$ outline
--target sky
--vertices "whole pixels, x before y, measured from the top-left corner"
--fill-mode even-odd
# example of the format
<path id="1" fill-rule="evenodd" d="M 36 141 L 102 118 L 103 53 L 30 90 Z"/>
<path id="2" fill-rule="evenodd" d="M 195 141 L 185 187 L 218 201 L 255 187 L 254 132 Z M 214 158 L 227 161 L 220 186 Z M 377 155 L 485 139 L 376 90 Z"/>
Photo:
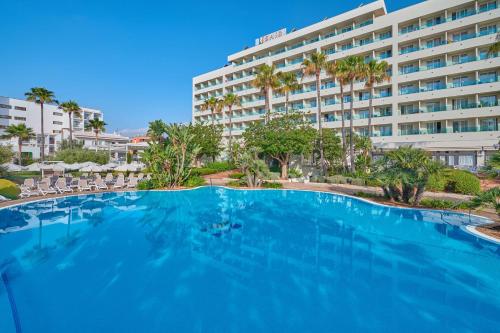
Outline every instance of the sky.
<path id="1" fill-rule="evenodd" d="M 3 44 L 0 53 L 0 96 L 20 98 L 32 87 L 41 86 L 53 91 L 59 101 L 76 100 L 81 106 L 101 109 L 104 113 L 108 132 L 117 131 L 130 136 L 145 131 L 149 121 L 161 119 L 167 122 L 189 122 L 191 118 L 192 96 L 192 77 L 222 67 L 227 61 L 227 56 L 254 44 L 254 39 L 282 28 L 301 28 L 359 6 L 363 1 L 315 0 L 314 5 L 309 1 L 288 0 L 274 1 L 265 0 L 243 1 L 202 1 L 184 0 L 180 1 L 140 0 L 133 1 L 119 0 L 0 0 L 1 21 L 0 34 Z M 385 0 L 388 12 L 420 2 L 420 0 Z"/>

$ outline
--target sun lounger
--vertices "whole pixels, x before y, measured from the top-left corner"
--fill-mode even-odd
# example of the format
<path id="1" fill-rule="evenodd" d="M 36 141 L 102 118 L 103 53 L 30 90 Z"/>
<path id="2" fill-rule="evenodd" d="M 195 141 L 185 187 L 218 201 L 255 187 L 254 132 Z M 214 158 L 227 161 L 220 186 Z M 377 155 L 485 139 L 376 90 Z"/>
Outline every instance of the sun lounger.
<path id="1" fill-rule="evenodd" d="M 66 192 L 73 192 L 73 189 L 67 185 L 66 180 L 65 178 L 60 178 L 56 181 L 55 188 L 58 192 L 62 194 Z"/>
<path id="2" fill-rule="evenodd" d="M 97 178 L 99 179 L 96 179 L 93 186 L 94 186 L 96 190 L 108 190 L 108 187 L 101 178 Z"/>
<path id="3" fill-rule="evenodd" d="M 118 177 L 114 185 L 113 184 L 113 188 L 121 188 L 125 187 L 125 182 L 123 177 Z"/>
<path id="4" fill-rule="evenodd" d="M 51 186 L 50 186 L 48 182 L 44 181 L 38 183 L 38 191 L 44 196 L 48 194 L 57 194 L 57 191 Z"/>
<path id="5" fill-rule="evenodd" d="M 138 179 L 134 177 L 135 178 L 130 178 L 129 182 L 127 184 L 127 188 L 133 188 L 137 187 L 138 181 Z"/>
<path id="6" fill-rule="evenodd" d="M 78 189 L 80 192 L 87 191 L 91 191 L 92 189 L 90 185 L 88 183 L 86 179 L 82 179 L 78 180 Z"/>
<path id="7" fill-rule="evenodd" d="M 139 173 L 137 177 L 138 181 L 142 180 L 144 178 L 144 174 L 143 173 Z"/>

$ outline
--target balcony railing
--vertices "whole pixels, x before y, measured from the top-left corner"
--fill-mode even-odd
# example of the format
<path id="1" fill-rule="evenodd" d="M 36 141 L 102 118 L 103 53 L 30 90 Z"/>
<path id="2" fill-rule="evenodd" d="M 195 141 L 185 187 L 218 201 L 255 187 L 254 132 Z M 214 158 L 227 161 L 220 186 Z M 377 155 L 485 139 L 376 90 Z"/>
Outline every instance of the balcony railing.
<path id="1" fill-rule="evenodd" d="M 462 82 L 458 83 L 441 84 L 418 88 L 419 87 L 412 87 L 404 88 L 399 90 L 399 95 L 404 95 L 422 92 L 426 92 L 445 89 L 455 88 L 465 86 L 478 85 L 488 83 L 498 82 L 498 77 L 487 78 L 489 79 L 475 80 L 466 80 Z"/>

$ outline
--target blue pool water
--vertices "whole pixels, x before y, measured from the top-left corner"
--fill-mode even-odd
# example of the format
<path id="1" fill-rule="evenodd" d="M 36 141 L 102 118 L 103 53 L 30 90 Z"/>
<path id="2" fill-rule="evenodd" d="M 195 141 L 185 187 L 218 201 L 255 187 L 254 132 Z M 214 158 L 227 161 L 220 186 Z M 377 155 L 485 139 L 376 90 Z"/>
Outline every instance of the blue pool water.
<path id="1" fill-rule="evenodd" d="M 270 190 L 264 191 L 246 191 L 207 187 L 190 191 L 112 193 L 47 200 L 0 210 L 0 271 L 0 333 L 16 332 L 15 317 L 22 332 L 362 332 L 497 332 L 500 325 L 500 247 L 463 231 L 459 226 L 465 223 L 482 223 L 480 219 L 457 214 L 376 206 L 356 199 L 324 193 Z M 13 318 L 12 304 L 17 310 Z"/>

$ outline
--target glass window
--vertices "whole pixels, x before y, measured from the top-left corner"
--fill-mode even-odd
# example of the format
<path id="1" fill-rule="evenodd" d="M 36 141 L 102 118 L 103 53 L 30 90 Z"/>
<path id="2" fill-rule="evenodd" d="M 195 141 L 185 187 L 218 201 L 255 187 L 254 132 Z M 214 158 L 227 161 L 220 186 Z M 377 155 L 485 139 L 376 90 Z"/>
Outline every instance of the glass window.
<path id="1" fill-rule="evenodd" d="M 458 165 L 461 166 L 465 166 L 470 167 L 474 166 L 474 159 L 473 155 L 459 155 L 458 158 Z"/>
<path id="2" fill-rule="evenodd" d="M 487 73 L 481 73 L 480 76 L 480 83 L 485 83 L 496 82 L 497 80 L 497 73 L 495 72 L 489 72 Z"/>
<path id="3" fill-rule="evenodd" d="M 483 107 L 487 107 L 496 106 L 497 104 L 497 96 L 493 95 L 489 96 L 482 96 L 479 98 L 480 102 L 480 105 Z"/>

